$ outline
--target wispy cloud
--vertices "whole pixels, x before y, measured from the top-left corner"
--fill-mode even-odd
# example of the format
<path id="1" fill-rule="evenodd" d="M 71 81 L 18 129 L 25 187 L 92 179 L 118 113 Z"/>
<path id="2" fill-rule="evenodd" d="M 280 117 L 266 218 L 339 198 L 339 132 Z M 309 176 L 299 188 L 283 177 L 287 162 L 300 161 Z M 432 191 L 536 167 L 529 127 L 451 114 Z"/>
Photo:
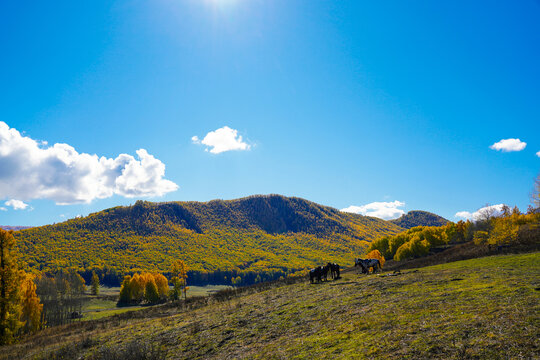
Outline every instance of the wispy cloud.
<path id="1" fill-rule="evenodd" d="M 44 141 L 38 141 L 22 135 L 15 129 L 0 121 L 0 167 L 11 171 L 0 172 L 0 198 L 32 200 L 30 199 L 50 199 L 59 204 L 88 203 L 95 199 L 111 197 L 115 194 L 127 197 L 138 197 L 161 196 L 179 188 L 174 182 L 164 179 L 165 165 L 144 149 L 136 150 L 137 158 L 127 154 L 121 154 L 114 158 L 99 157 L 94 154 L 78 153 L 71 145 L 59 143 L 49 146 Z"/>
<path id="2" fill-rule="evenodd" d="M 481 208 L 474 212 L 462 211 L 455 213 L 455 217 L 469 220 L 476 221 L 488 216 L 496 216 L 501 215 L 504 204 L 498 204 L 496 205 L 486 206 Z"/>
<path id="3" fill-rule="evenodd" d="M 519 139 L 510 138 L 508 139 L 503 139 L 498 142 L 497 142 L 490 146 L 490 148 L 497 151 L 508 152 L 514 152 L 523 150 L 526 146 L 527 144 Z"/>
<path id="4" fill-rule="evenodd" d="M 197 136 L 193 136 L 191 139 L 193 143 L 205 145 L 208 147 L 204 150 L 211 152 L 209 153 L 218 154 L 224 152 L 236 150 L 250 150 L 251 146 L 243 140 L 242 136 L 239 135 L 237 130 L 225 126 L 214 131 L 209 132 L 202 140 Z"/>
<path id="5" fill-rule="evenodd" d="M 405 202 L 396 201 L 391 202 L 373 202 L 365 205 L 357 206 L 350 206 L 341 210 L 341 211 L 365 215 L 380 218 L 386 220 L 394 219 L 399 217 L 405 213 L 405 211 L 398 208 L 405 206 Z"/>

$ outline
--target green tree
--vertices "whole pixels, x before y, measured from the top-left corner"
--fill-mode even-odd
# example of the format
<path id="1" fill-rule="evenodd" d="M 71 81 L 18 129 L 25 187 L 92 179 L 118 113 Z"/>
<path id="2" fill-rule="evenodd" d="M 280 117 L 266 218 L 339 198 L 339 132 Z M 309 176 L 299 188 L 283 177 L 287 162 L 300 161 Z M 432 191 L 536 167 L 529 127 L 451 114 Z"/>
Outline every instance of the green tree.
<path id="1" fill-rule="evenodd" d="M 121 287 L 119 298 L 119 303 L 121 303 L 126 304 L 131 302 L 132 300 L 131 280 L 131 276 L 127 275 L 128 276 L 125 276 L 123 281 Z"/>
<path id="2" fill-rule="evenodd" d="M 92 295 L 97 295 L 99 294 L 99 290 L 100 284 L 98 275 L 94 272 L 92 273 L 91 284 L 91 289 Z"/>
<path id="3" fill-rule="evenodd" d="M 153 304 L 158 302 L 160 298 L 159 295 L 158 289 L 155 281 L 153 278 L 149 278 L 146 283 L 145 288 L 145 298 L 148 303 Z"/>

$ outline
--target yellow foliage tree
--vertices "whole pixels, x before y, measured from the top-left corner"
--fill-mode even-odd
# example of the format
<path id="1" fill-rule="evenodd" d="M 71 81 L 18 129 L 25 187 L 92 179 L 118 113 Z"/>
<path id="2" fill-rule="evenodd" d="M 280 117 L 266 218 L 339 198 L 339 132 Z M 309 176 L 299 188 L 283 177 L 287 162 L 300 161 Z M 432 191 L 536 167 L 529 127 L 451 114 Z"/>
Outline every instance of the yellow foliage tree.
<path id="1" fill-rule="evenodd" d="M 187 287 L 187 272 L 189 269 L 185 263 L 181 260 L 176 260 L 171 267 L 171 271 L 174 275 L 173 280 L 173 284 L 175 287 L 174 291 L 178 291 L 182 290 L 184 294 L 184 299 L 188 298 L 187 297 L 187 291 L 190 287 Z"/>
<path id="2" fill-rule="evenodd" d="M 159 273 L 155 273 L 154 275 L 153 273 L 155 284 L 156 284 L 159 296 L 160 299 L 164 299 L 167 297 L 169 289 L 168 281 L 166 277 Z"/>
<path id="3" fill-rule="evenodd" d="M 0 229 L 0 345 L 12 343 L 15 339 L 21 329 L 27 331 L 33 331 L 38 330 L 41 325 L 40 321 L 42 308 L 39 299 L 36 294 L 36 286 L 33 281 L 33 278 L 20 269 L 14 248 L 15 244 L 15 240 L 11 232 Z"/>
<path id="4" fill-rule="evenodd" d="M 21 286 L 24 279 L 22 274 L 17 267 L 14 250 L 15 241 L 11 232 L 0 229 L 0 344 L 8 344 L 14 341 L 16 334 L 23 323 L 20 319 L 22 310 L 21 301 L 22 299 Z"/>
<path id="5" fill-rule="evenodd" d="M 131 294 L 132 300 L 139 302 L 143 300 L 145 292 L 145 276 L 140 274 L 134 274 L 130 282 Z"/>
<path id="6" fill-rule="evenodd" d="M 30 274 L 26 274 L 22 287 L 23 300 L 22 307 L 22 318 L 26 332 L 35 332 L 41 328 L 41 315 L 43 308 L 43 304 L 41 304 L 39 299 L 36 293 L 36 285 L 33 280 L 34 280 L 34 276 Z"/>
<path id="7" fill-rule="evenodd" d="M 385 258 L 384 257 L 380 252 L 380 251 L 376 249 L 371 251 L 366 255 L 366 258 L 371 259 L 378 259 L 382 269 L 383 267 L 385 262 Z"/>
<path id="8" fill-rule="evenodd" d="M 152 304 L 166 299 L 169 290 L 167 278 L 159 273 L 150 273 L 144 272 L 134 274 L 133 277 L 125 276 L 122 285 L 120 292 L 119 303 L 123 303 L 125 304 L 135 302 L 140 302 L 144 300 Z"/>

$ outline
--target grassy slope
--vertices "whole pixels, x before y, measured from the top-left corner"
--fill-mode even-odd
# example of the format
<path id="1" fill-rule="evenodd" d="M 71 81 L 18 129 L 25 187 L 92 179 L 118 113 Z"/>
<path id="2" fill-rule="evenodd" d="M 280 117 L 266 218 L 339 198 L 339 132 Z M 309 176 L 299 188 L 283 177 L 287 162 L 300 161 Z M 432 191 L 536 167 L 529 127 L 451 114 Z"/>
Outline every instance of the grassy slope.
<path id="1" fill-rule="evenodd" d="M 7 348 L 0 357 L 13 356 L 19 351 L 31 357 L 39 354 L 44 358 L 50 357 L 50 351 L 64 347 L 63 351 L 86 356 L 107 346 L 118 349 L 135 340 L 137 344 L 152 343 L 162 345 L 170 358 L 439 358 L 538 358 L 540 354 L 539 340 L 540 332 L 540 252 L 530 254 L 493 256 L 434 266 L 406 272 L 399 276 L 366 276 L 347 272 L 341 280 L 313 286 L 305 282 L 277 287 L 220 302 L 216 302 L 188 312 L 166 309 L 160 318 L 126 319 L 116 318 L 79 329 L 75 326 L 58 329 L 50 329 L 20 345 Z"/>
<path id="2" fill-rule="evenodd" d="M 279 269 L 298 269 L 329 261 L 344 263 L 353 261 L 354 256 L 362 251 L 367 244 L 379 236 L 399 233 L 402 229 L 395 225 L 379 219 L 346 213 L 302 199 L 272 195 L 259 196 L 227 201 L 217 200 L 204 203 L 194 202 L 179 202 L 161 203 L 139 202 L 132 206 L 112 208 L 78 219 L 74 219 L 58 224 L 33 228 L 15 233 L 22 259 L 32 268 L 48 271 L 71 266 L 88 269 L 106 266 L 115 268 L 121 272 L 137 269 L 167 271 L 174 260 L 183 259 L 192 270 L 214 270 L 237 269 L 258 271 L 270 268 Z"/>

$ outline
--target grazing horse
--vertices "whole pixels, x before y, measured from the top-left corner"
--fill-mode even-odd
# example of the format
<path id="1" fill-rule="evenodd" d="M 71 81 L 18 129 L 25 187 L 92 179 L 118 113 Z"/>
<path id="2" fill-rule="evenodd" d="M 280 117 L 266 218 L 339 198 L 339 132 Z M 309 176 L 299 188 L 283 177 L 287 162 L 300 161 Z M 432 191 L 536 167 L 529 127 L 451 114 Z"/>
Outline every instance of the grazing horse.
<path id="1" fill-rule="evenodd" d="M 365 273 L 369 273 L 369 269 L 373 267 L 373 272 L 377 272 L 378 269 L 382 271 L 382 268 L 379 260 L 377 259 L 355 259 L 355 267 L 359 265 L 362 269 L 362 273 L 367 274 Z"/>
<path id="2" fill-rule="evenodd" d="M 309 274 L 311 283 L 318 282 L 322 282 L 323 280 L 327 281 L 327 275 L 329 270 L 329 266 L 327 265 L 325 266 L 319 266 L 310 270 Z"/>
<path id="3" fill-rule="evenodd" d="M 327 266 L 330 270 L 331 275 L 332 279 L 339 279 L 340 277 L 340 266 L 336 263 L 328 263 Z"/>
<path id="4" fill-rule="evenodd" d="M 362 273 L 365 274 L 369 272 L 369 270 L 364 264 L 363 259 L 357 258 L 355 260 L 355 267 L 361 267 Z"/>
<path id="5" fill-rule="evenodd" d="M 325 281 L 328 281 L 328 278 L 327 278 L 329 270 L 330 270 L 330 268 L 327 264 L 326 266 L 321 266 L 322 279 L 323 277 Z"/>

